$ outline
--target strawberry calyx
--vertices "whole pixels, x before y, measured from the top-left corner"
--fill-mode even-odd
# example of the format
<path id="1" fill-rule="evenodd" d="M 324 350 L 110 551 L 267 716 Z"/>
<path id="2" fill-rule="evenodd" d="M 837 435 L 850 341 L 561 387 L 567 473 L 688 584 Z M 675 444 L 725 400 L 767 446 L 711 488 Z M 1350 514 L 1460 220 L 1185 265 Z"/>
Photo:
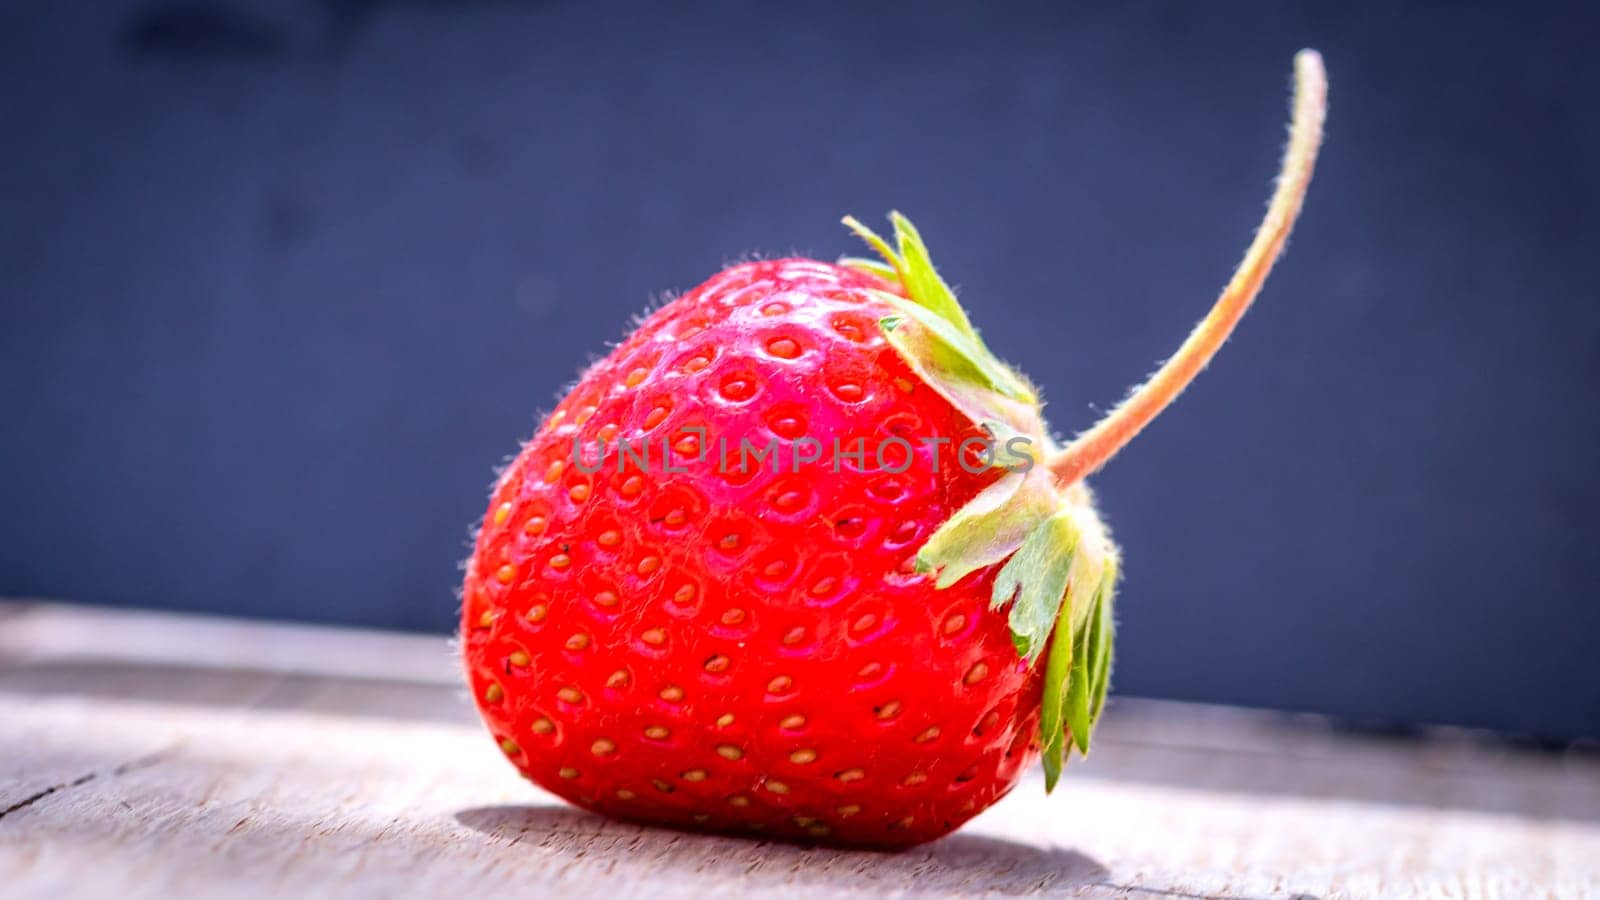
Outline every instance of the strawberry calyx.
<path id="1" fill-rule="evenodd" d="M 1112 653 L 1112 603 L 1119 556 L 1094 508 L 1088 490 L 1081 482 L 1065 485 L 1030 457 L 1030 465 L 1007 470 L 940 526 L 916 553 L 917 570 L 934 576 L 935 589 L 945 589 L 978 571 L 998 564 L 989 607 L 994 612 L 1007 611 L 1012 639 L 1019 655 L 1031 666 L 1048 650 L 1041 715 L 1042 751 L 1047 790 L 1053 789 L 1071 746 L 1086 755 L 1092 731 L 1105 701 Z M 880 290 L 876 295 L 895 312 L 879 321 L 887 342 L 915 373 L 1000 446 L 1020 437 L 1049 456 L 1057 453 L 1033 385 L 991 353 L 951 290 L 935 270 L 920 234 L 905 216 L 891 212 L 896 247 L 851 217 L 843 222 L 883 256 L 883 261 L 846 258 L 840 264 L 866 271 L 902 288 L 904 296 Z"/>
<path id="2" fill-rule="evenodd" d="M 900 285 L 905 294 L 878 293 L 896 312 L 879 322 L 890 344 L 922 379 L 998 442 L 1020 435 L 1047 451 L 1046 463 L 1003 474 L 942 524 L 917 553 L 918 570 L 935 575 L 935 589 L 944 589 L 985 567 L 1001 565 L 994 579 L 990 610 L 1009 609 L 1009 625 L 1018 654 L 1031 665 L 1048 646 L 1041 709 L 1042 752 L 1047 791 L 1055 786 L 1069 746 L 1085 755 L 1108 690 L 1113 634 L 1112 601 L 1120 567 L 1118 551 L 1100 521 L 1083 480 L 1110 459 L 1178 396 L 1218 351 L 1259 292 L 1299 215 L 1320 147 L 1326 110 L 1327 81 L 1320 54 L 1308 49 L 1297 53 L 1290 133 L 1275 190 L 1261 226 L 1236 271 L 1213 306 L 1174 355 L 1100 421 L 1060 449 L 1050 440 L 1035 389 L 990 352 L 948 286 L 934 269 L 919 233 L 903 216 L 892 212 L 896 248 L 849 216 L 843 222 L 875 249 L 885 261 L 846 258 L 840 262 Z"/>

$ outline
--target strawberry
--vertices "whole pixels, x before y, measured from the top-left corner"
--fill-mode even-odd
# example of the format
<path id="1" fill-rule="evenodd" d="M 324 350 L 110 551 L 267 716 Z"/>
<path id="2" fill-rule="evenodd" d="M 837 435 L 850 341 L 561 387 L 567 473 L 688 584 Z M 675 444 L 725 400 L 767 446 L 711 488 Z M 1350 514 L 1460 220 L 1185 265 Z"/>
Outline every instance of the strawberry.
<path id="1" fill-rule="evenodd" d="M 1171 401 L 1216 351 L 1258 291 L 1298 212 L 1320 137 L 1324 88 L 1319 59 L 1308 50 L 1298 58 L 1299 91 L 1285 168 L 1263 227 L 1235 278 L 1177 355 L 1101 422 L 1063 447 L 1051 439 L 1035 389 L 990 352 L 933 266 L 917 229 L 893 215 L 895 246 L 847 218 L 885 261 L 780 259 L 733 266 L 652 314 L 578 381 L 498 479 L 464 576 L 462 640 L 467 678 L 483 718 L 507 757 L 529 778 L 569 801 L 610 816 L 699 828 L 894 848 L 939 837 L 997 801 L 1041 755 L 1050 789 L 1071 747 L 1085 753 L 1107 691 L 1119 557 L 1082 482 Z"/>

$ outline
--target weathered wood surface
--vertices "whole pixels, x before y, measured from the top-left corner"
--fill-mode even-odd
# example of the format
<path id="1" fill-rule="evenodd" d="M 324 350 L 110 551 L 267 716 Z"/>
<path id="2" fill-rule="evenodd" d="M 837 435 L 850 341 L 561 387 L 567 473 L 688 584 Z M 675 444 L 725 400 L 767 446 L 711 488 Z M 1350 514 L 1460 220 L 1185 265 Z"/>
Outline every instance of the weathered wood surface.
<path id="1" fill-rule="evenodd" d="M 1534 753 L 1454 732 L 1419 741 L 1353 736 L 1312 718 L 1119 699 L 1107 714 L 1092 761 L 1073 765 L 1054 798 L 1030 783 L 951 838 L 902 854 L 861 853 L 690 835 L 606 821 L 569 808 L 517 778 L 475 722 L 443 639 L 38 605 L 0 605 L 0 898 L 325 896 L 662 897 L 867 895 L 1600 897 L 1600 753 Z"/>

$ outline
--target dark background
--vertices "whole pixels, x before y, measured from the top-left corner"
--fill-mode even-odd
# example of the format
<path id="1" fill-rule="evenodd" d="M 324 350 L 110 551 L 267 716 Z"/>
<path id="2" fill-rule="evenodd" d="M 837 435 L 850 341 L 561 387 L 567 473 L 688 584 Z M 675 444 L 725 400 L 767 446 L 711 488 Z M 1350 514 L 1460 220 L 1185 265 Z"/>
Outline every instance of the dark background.
<path id="1" fill-rule="evenodd" d="M 894 9 L 889 6 L 383 2 L 127 2 L 0 5 L 0 594 L 438 630 L 453 626 L 457 568 L 492 472 L 569 378 L 659 292 L 687 289 L 744 253 L 857 253 L 837 217 L 912 214 L 993 344 L 1046 387 L 1061 431 L 1081 429 L 1177 344 L 1223 283 L 1260 216 L 1284 133 L 1291 54 L 1305 44 L 1324 51 L 1333 81 L 1328 146 L 1292 251 L 1216 366 L 1095 483 L 1127 557 L 1116 689 L 1128 693 L 1329 711 L 1363 723 L 1458 722 L 1557 738 L 1600 733 L 1600 552 L 1597 547 L 1600 308 L 1596 304 L 1600 73 L 1593 15 L 1515 4 L 1131 4 Z"/>

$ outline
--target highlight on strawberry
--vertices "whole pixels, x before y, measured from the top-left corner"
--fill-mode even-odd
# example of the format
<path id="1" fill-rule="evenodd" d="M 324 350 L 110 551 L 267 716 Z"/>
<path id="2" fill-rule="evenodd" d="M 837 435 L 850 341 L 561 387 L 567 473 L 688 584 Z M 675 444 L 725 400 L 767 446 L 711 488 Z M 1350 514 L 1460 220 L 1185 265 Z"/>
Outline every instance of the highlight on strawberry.
<path id="1" fill-rule="evenodd" d="M 1042 416 L 1038 389 L 993 353 L 932 263 L 920 233 L 898 213 L 888 240 L 850 217 L 844 220 L 882 259 L 779 259 L 735 265 L 648 316 L 618 347 L 587 370 L 497 479 L 463 579 L 461 643 L 469 689 L 503 753 L 525 776 L 570 802 L 605 815 L 682 827 L 881 847 L 908 846 L 947 834 L 1006 795 L 1037 759 L 1052 790 L 1071 751 L 1087 754 L 1109 683 L 1120 556 L 1084 482 L 1182 391 L 1214 355 L 1259 291 L 1299 212 L 1321 139 L 1327 85 L 1319 55 L 1298 54 L 1291 131 L 1276 189 L 1256 238 L 1219 299 L 1174 355 L 1102 420 L 1072 440 L 1058 443 Z"/>

